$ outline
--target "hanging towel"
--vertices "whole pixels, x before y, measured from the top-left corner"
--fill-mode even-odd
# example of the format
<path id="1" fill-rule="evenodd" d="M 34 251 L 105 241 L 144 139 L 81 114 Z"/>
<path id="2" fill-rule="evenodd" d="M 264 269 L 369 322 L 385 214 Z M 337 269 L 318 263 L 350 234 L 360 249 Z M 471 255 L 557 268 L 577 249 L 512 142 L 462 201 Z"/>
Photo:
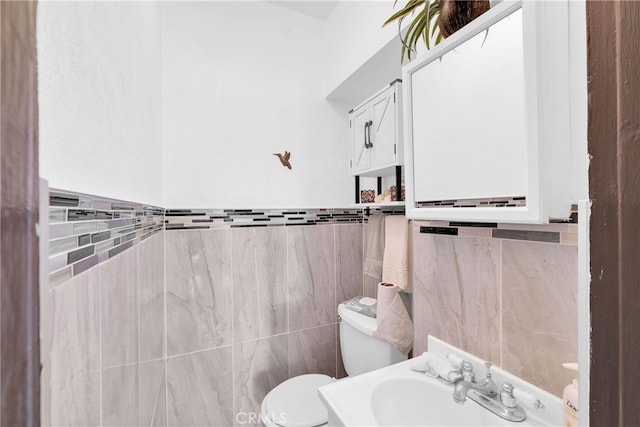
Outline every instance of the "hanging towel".
<path id="1" fill-rule="evenodd" d="M 411 320 L 402 300 L 398 292 L 398 287 L 390 283 L 381 282 L 378 286 L 377 299 L 377 328 L 373 333 L 374 337 L 388 342 L 404 355 L 408 354 L 412 347 L 413 337 L 413 328 Z"/>
<path id="2" fill-rule="evenodd" d="M 408 267 L 408 222 L 405 216 L 397 216 L 387 216 L 385 220 L 385 243 L 383 259 L 383 266 L 382 281 L 392 283 L 398 286 L 403 291 L 410 292 L 409 286 Z"/>
<path id="3" fill-rule="evenodd" d="M 381 281 L 382 275 L 383 256 L 385 244 L 385 219 L 386 215 L 378 214 L 369 215 L 368 221 L 365 225 L 364 229 L 365 237 L 365 248 L 363 269 L 364 273 Z"/>

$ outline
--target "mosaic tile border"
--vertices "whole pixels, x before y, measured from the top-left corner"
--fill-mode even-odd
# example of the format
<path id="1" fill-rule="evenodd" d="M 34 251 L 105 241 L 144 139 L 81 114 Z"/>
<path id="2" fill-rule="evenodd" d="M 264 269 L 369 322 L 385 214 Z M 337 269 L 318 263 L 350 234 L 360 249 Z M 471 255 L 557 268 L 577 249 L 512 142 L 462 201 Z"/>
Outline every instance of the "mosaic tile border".
<path id="1" fill-rule="evenodd" d="M 115 256 L 157 233 L 163 230 L 164 208 L 54 189 L 49 189 L 49 268 L 50 284 L 55 285 Z"/>
<path id="2" fill-rule="evenodd" d="M 574 222 L 553 223 L 542 225 L 516 224 L 510 223 L 479 223 L 448 221 L 415 221 L 415 232 L 423 234 L 434 234 L 464 237 L 474 237 L 504 239 L 558 244 L 576 246 L 578 239 L 577 211 L 575 217 L 572 211 L 572 218 Z"/>
<path id="3" fill-rule="evenodd" d="M 246 227 L 289 226 L 348 223 L 361 223 L 363 219 L 363 209 L 358 209 L 167 209 L 165 213 L 165 230 L 237 228 Z"/>
<path id="4" fill-rule="evenodd" d="M 364 221 L 366 223 L 370 215 L 374 214 L 397 215 L 405 215 L 405 206 L 387 206 L 377 207 L 369 206 L 364 208 L 364 212 L 365 216 Z"/>
<path id="5" fill-rule="evenodd" d="M 377 213 L 400 216 L 406 212 L 404 206 L 390 206 L 355 208 L 307 209 L 166 209 L 160 207 L 55 189 L 49 189 L 49 276 L 52 287 L 131 248 L 160 231 L 279 226 L 322 225 L 349 223 L 366 223 L 369 215 Z M 447 221 L 416 221 L 419 232 L 423 233 L 524 240 L 577 245 L 577 205 L 572 211 L 570 223 L 560 223 L 541 226 L 512 224 L 451 222 Z"/>
<path id="6" fill-rule="evenodd" d="M 497 207 L 521 207 L 526 206 L 526 196 L 506 196 L 504 197 L 498 197 L 474 199 L 439 200 L 437 201 L 416 201 L 415 206 L 419 208 L 452 207 L 457 208 L 474 208 Z"/>
<path id="7" fill-rule="evenodd" d="M 50 284 L 54 286 L 133 247 L 153 235 L 163 230 L 207 229 L 253 227 L 315 225 L 365 222 L 369 213 L 404 214 L 404 207 L 379 208 L 313 209 L 165 209 L 160 207 L 56 189 L 49 189 L 49 270 Z"/>
<path id="8" fill-rule="evenodd" d="M 366 222 L 368 216 L 373 213 L 396 214 L 405 214 L 405 207 L 397 207 L 354 208 L 310 209 L 169 209 L 165 211 L 165 230 L 208 229 L 254 227 L 316 225 Z"/>

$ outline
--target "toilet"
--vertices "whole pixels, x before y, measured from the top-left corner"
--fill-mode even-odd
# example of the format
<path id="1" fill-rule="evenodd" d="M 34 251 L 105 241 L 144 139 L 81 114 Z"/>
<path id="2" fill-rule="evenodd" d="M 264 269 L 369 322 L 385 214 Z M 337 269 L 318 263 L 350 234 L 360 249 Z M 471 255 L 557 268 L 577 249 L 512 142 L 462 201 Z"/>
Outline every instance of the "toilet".
<path id="1" fill-rule="evenodd" d="M 291 378 L 277 386 L 266 395 L 261 406 L 261 421 L 265 427 L 312 427 L 326 425 L 328 417 L 328 412 L 318 396 L 318 388 L 337 380 L 326 375 L 316 374 L 307 374 Z M 339 325 L 341 353 L 345 369 L 349 376 L 354 376 L 397 363 L 408 358 L 387 342 L 374 338 L 373 333 L 377 328 L 376 319 L 358 313 L 347 308 L 343 304 L 339 304 L 338 311 L 341 321 Z"/>

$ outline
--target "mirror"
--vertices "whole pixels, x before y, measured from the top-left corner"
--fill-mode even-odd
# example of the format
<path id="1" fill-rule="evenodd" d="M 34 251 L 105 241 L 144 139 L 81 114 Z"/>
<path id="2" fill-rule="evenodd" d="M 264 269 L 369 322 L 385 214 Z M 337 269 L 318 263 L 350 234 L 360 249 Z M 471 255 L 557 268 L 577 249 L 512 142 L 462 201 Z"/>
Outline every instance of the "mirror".
<path id="1" fill-rule="evenodd" d="M 523 54 L 522 9 L 518 9 L 489 28 L 433 60 L 412 74 L 413 96 L 413 121 L 415 201 L 420 202 L 456 199 L 474 199 L 501 196 L 525 196 L 527 192 L 526 129 Z"/>

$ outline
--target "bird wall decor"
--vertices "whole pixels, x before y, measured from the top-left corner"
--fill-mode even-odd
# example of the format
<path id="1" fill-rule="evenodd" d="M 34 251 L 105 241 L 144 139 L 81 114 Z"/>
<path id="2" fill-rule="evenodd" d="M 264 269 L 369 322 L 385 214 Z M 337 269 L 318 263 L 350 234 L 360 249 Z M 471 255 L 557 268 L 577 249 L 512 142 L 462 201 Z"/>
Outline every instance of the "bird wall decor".
<path id="1" fill-rule="evenodd" d="M 287 169 L 292 169 L 292 167 L 290 161 L 289 161 L 291 153 L 285 150 L 284 155 L 279 153 L 273 153 L 274 155 L 278 157 L 283 166 L 289 168 Z"/>

